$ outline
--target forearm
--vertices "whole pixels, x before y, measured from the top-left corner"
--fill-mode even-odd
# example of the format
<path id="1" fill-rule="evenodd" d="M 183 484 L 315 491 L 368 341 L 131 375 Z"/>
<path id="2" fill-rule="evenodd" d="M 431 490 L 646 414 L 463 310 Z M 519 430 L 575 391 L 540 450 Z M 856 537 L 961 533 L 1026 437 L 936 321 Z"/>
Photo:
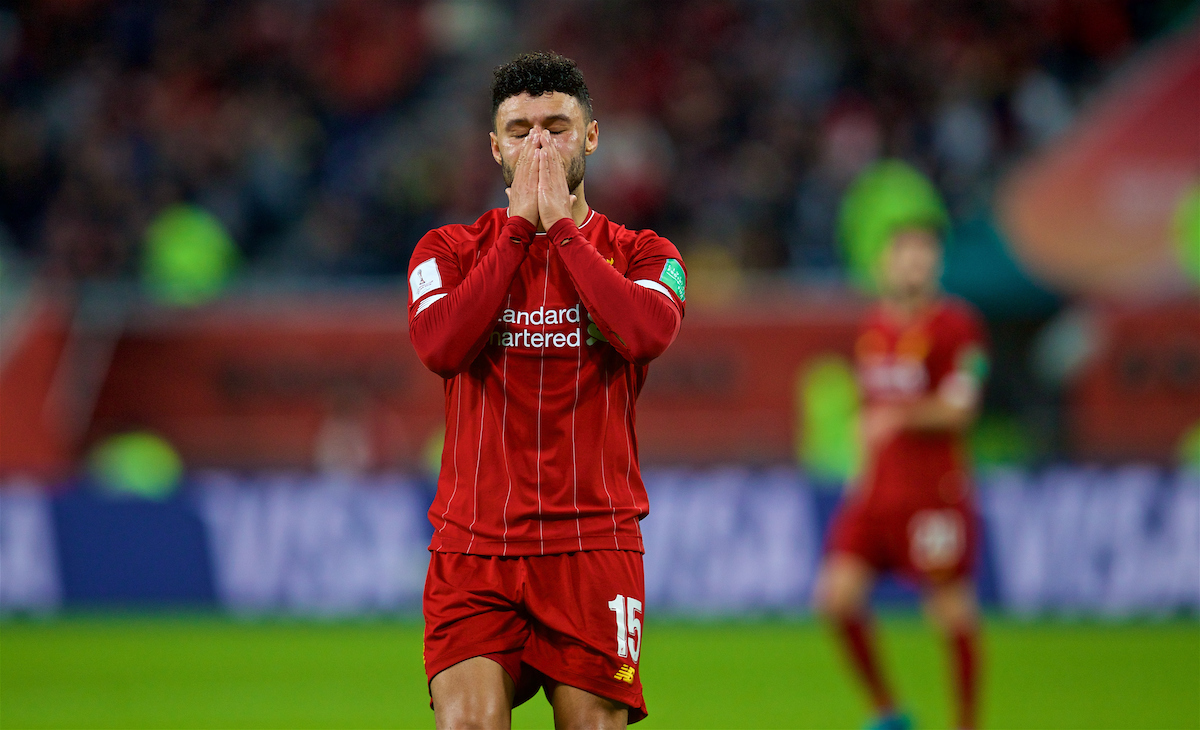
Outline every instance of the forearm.
<path id="1" fill-rule="evenodd" d="M 442 377 L 449 378 L 465 370 L 478 355 L 492 329 L 516 273 L 526 255 L 526 247 L 534 236 L 535 227 L 523 218 L 515 216 L 508 220 L 497 242 L 475 265 L 465 279 L 449 292 L 417 314 L 410 324 L 410 338 L 420 359 L 428 368 Z"/>
<path id="2" fill-rule="evenodd" d="M 666 295 L 635 283 L 616 271 L 597 251 L 570 219 L 563 219 L 550 228 L 551 245 L 556 248 L 586 308 L 601 331 L 622 356 L 636 364 L 643 364 L 661 355 L 677 336 L 681 322 L 681 313 Z"/>
<path id="3" fill-rule="evenodd" d="M 952 403 L 939 394 L 933 394 L 905 404 L 902 409 L 901 426 L 902 430 L 933 432 L 961 432 L 967 430 L 973 423 L 977 414 L 977 410 L 974 403 Z"/>

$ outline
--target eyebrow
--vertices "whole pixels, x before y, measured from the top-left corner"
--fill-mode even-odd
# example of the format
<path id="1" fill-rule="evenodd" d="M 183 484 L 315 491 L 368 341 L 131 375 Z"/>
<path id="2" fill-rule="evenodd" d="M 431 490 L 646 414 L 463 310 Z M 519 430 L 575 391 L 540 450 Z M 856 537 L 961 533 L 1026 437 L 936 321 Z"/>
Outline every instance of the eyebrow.
<path id="1" fill-rule="evenodd" d="M 548 126 L 553 123 L 558 122 L 562 122 L 570 124 L 572 120 L 570 116 L 563 114 L 554 114 L 543 118 L 543 126 Z M 529 127 L 533 126 L 528 119 L 520 118 L 508 121 L 505 125 L 505 130 L 510 130 L 516 127 L 525 126 Z"/>

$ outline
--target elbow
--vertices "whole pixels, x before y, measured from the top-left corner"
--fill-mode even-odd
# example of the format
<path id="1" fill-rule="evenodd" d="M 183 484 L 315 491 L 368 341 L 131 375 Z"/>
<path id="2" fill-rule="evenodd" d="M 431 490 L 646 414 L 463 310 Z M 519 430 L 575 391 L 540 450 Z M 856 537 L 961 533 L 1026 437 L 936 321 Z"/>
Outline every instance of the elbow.
<path id="1" fill-rule="evenodd" d="M 458 367 L 452 364 L 435 362 L 435 363 L 426 362 L 426 367 L 440 377 L 447 380 L 452 379 L 462 372 L 466 368 Z"/>
<path id="2" fill-rule="evenodd" d="M 666 349 L 666 344 L 659 345 L 656 343 L 651 343 L 635 349 L 631 348 L 629 354 L 629 359 L 635 364 L 641 366 L 646 365 L 664 353 Z"/>
<path id="3" fill-rule="evenodd" d="M 440 377 L 444 379 L 452 379 L 462 372 L 465 368 L 464 364 L 442 354 L 438 353 L 425 353 L 418 351 L 419 358 L 426 368 Z"/>
<path id="4" fill-rule="evenodd" d="M 628 359 L 635 364 L 641 366 L 646 365 L 663 354 L 674 340 L 674 332 L 666 335 L 643 337 L 631 343 L 628 349 Z"/>
<path id="5" fill-rule="evenodd" d="M 422 337 L 414 336 L 412 342 L 419 359 L 426 368 L 444 379 L 453 378 L 465 369 L 465 363 L 461 363 L 461 358 L 456 358 L 450 353 L 448 343 L 436 342 L 431 342 Z"/>
<path id="6" fill-rule="evenodd" d="M 663 354 L 674 341 L 679 331 L 680 321 L 676 316 L 668 327 L 655 328 L 643 332 L 637 337 L 632 339 L 628 346 L 628 358 L 635 364 L 642 366 L 646 365 Z"/>

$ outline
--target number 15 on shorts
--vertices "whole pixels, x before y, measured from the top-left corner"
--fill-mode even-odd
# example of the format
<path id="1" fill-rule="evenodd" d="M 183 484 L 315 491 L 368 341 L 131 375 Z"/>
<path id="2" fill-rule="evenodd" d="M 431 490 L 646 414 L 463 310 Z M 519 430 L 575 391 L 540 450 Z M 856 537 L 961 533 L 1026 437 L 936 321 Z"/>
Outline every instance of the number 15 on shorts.
<path id="1" fill-rule="evenodd" d="M 642 633 L 642 622 L 638 615 L 642 613 L 642 605 L 641 601 L 618 594 L 614 600 L 608 602 L 608 609 L 616 613 L 617 639 L 617 652 L 619 657 L 630 657 L 634 663 L 638 662 L 640 653 Z"/>

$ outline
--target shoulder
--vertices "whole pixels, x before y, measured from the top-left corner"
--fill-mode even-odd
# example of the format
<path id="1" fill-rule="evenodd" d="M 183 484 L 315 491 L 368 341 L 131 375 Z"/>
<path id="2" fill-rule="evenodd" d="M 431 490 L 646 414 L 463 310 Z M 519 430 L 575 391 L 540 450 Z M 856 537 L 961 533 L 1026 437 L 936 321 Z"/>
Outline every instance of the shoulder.
<path id="1" fill-rule="evenodd" d="M 937 329 L 949 333 L 953 333 L 963 338 L 980 340 L 985 339 L 986 327 L 983 316 L 976 307 L 965 300 L 955 296 L 947 295 L 942 298 L 937 315 L 935 319 Z"/>
<path id="2" fill-rule="evenodd" d="M 487 211 L 471 224 L 449 224 L 433 229 L 426 235 L 426 239 L 433 238 L 454 245 L 466 244 L 471 245 L 476 245 L 495 238 L 507 219 L 507 211 L 503 208 L 495 208 Z"/>
<path id="3" fill-rule="evenodd" d="M 649 229 L 631 229 L 610 220 L 597 212 L 595 223 L 597 234 L 613 246 L 622 250 L 632 259 L 644 256 L 660 255 L 665 257 L 679 259 L 682 265 L 682 259 L 677 248 L 670 240 Z"/>

